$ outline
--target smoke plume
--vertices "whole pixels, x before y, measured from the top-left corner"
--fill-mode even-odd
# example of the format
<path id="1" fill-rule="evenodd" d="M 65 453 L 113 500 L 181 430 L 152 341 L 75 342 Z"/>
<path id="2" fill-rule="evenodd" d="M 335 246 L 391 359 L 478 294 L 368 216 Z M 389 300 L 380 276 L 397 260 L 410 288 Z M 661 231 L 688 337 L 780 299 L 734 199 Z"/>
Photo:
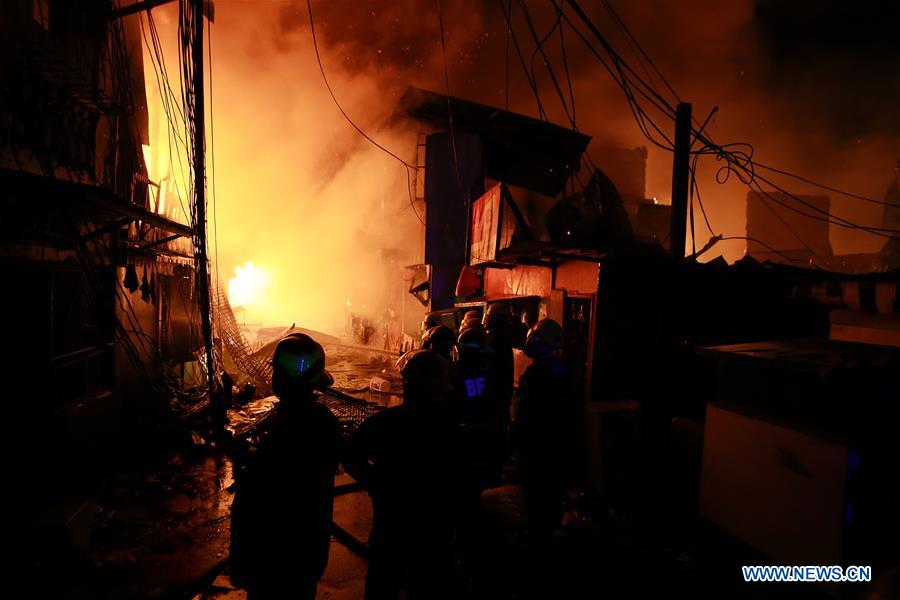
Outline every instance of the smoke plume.
<path id="1" fill-rule="evenodd" d="M 212 32 L 212 111 L 215 169 L 214 253 L 223 280 L 248 260 L 272 276 L 264 304 L 248 308 L 247 319 L 339 331 L 349 299 L 354 311 L 368 310 L 377 318 L 385 290 L 402 287 L 397 271 L 384 267 L 387 254 L 398 264 L 421 261 L 423 228 L 409 203 L 406 168 L 361 137 L 341 115 L 324 86 L 313 48 L 306 2 L 219 2 Z M 842 18 L 831 4 L 802 2 L 799 10 L 766 1 L 613 2 L 634 36 L 699 120 L 719 106 L 707 129 L 717 142 L 751 142 L 760 161 L 875 198 L 882 198 L 900 149 L 897 110 L 897 46 L 865 39 L 846 40 L 831 51 L 808 51 L 810 33 L 793 43 L 781 28 L 814 23 L 826 31 Z M 544 107 L 553 121 L 569 126 L 522 11 L 526 7 L 552 66 L 565 89 L 564 57 L 572 83 L 578 129 L 594 137 L 592 147 L 649 145 L 646 195 L 668 202 L 671 183 L 671 155 L 643 139 L 618 87 L 571 30 L 554 28 L 556 12 L 551 2 L 445 0 L 442 4 L 450 94 L 537 117 L 537 103 L 523 74 L 515 42 L 528 69 L 534 69 Z M 411 163 L 416 157 L 416 130 L 385 126 L 403 91 L 409 84 L 442 92 L 446 89 L 437 2 L 421 0 L 346 2 L 315 1 L 313 9 L 322 63 L 342 107 L 369 135 Z M 724 186 L 714 180 L 721 163 L 708 156 L 699 164 L 700 191 L 713 229 L 718 234 L 743 236 L 747 188 L 732 177 Z M 664 85 L 601 4 L 590 3 L 589 15 L 628 62 L 674 102 Z M 832 212 L 866 225 L 879 225 L 882 207 L 832 195 Z M 880 238 L 831 226 L 835 252 L 876 251 L 884 241 Z M 153 11 L 163 36 L 175 43 L 175 11 L 167 7 Z M 715 251 L 732 260 L 743 255 L 743 241 L 722 242 Z M 509 39 L 501 6 L 511 10 L 516 40 Z M 709 236 L 698 212 L 696 238 L 699 247 Z M 803 184 L 779 179 L 792 192 L 816 191 Z M 660 128 L 670 132 L 673 124 L 659 117 Z"/>

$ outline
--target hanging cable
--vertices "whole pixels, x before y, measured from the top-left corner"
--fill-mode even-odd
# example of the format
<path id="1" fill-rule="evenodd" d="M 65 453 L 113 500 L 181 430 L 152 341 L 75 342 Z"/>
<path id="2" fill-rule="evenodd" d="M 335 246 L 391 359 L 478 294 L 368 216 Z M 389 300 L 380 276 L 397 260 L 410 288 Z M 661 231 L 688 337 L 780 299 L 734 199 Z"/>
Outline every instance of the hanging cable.
<path id="1" fill-rule="evenodd" d="M 741 240 L 754 242 L 763 246 L 773 253 L 780 256 L 786 260 L 799 263 L 808 264 L 808 260 L 793 257 L 780 251 L 763 241 L 754 237 L 744 236 L 719 236 L 717 239 L 722 241 Z"/>
<path id="2" fill-rule="evenodd" d="M 540 38 L 536 28 L 526 5 L 523 0 L 519 0 L 519 4 L 525 18 L 530 33 L 536 44 L 536 46 L 532 54 L 531 69 L 531 77 L 536 86 L 537 79 L 534 73 L 534 57 L 540 52 L 554 87 L 560 100 L 563 110 L 574 129 L 574 119 L 570 112 L 565 98 L 548 57 L 543 49 L 543 44 L 549 36 L 558 25 L 561 18 L 561 13 L 557 14 L 556 22 L 549 32 L 544 38 Z"/>
<path id="3" fill-rule="evenodd" d="M 207 45 L 209 68 L 209 112 L 210 134 L 211 192 L 212 199 L 213 229 L 215 238 L 214 247 L 216 286 L 220 285 L 221 281 L 219 267 L 218 240 L 219 242 L 217 211 L 215 146 L 215 134 L 213 68 L 212 33 L 212 22 L 207 20 L 208 45 Z M 218 318 L 217 327 L 220 331 L 222 327 L 221 318 L 221 311 L 216 310 L 216 315 Z"/>
<path id="4" fill-rule="evenodd" d="M 174 156 L 176 160 L 181 177 L 186 179 L 181 153 L 182 147 L 187 155 L 187 147 L 178 130 L 183 126 L 177 122 L 179 116 L 183 120 L 183 114 L 172 90 L 165 63 L 152 14 L 147 12 L 148 24 L 147 28 L 150 32 L 153 43 L 152 47 L 146 36 L 143 23 L 144 13 L 139 14 L 141 31 L 144 43 L 151 58 L 151 63 L 157 83 L 160 99 L 160 106 L 166 117 L 167 124 L 166 131 L 166 140 L 168 151 L 168 169 L 176 189 L 176 196 L 186 223 L 190 223 L 190 217 L 182 196 L 181 189 L 175 170 Z M 175 115 L 173 108 L 179 111 Z M 173 138 L 176 142 L 173 150 Z"/>
<path id="5" fill-rule="evenodd" d="M 319 69 L 326 87 L 335 105 L 348 123 L 365 139 L 380 150 L 401 163 L 408 169 L 416 169 L 417 167 L 409 163 L 376 141 L 363 131 L 349 116 L 343 108 L 336 97 L 325 73 L 318 46 L 312 9 L 311 4 L 311 0 L 306 0 L 310 22 L 311 35 L 316 58 Z"/>
<path id="6" fill-rule="evenodd" d="M 743 183 L 761 196 L 807 218 L 823 221 L 843 228 L 863 230 L 874 235 L 892 238 L 900 231 L 892 228 L 864 226 L 821 209 L 797 196 L 758 172 L 756 167 L 802 181 L 808 184 L 852 198 L 884 206 L 898 206 L 893 203 L 880 201 L 820 183 L 785 170 L 755 162 L 752 145 L 743 142 L 723 145 L 716 144 L 704 130 L 710 118 L 697 128 L 693 128 L 692 133 L 702 145 L 701 149 L 692 152 L 695 156 L 692 177 L 696 177 L 696 157 L 713 155 L 724 164 L 716 171 L 716 182 L 725 183 L 733 173 Z M 648 122 L 652 129 L 662 133 L 642 108 L 637 98 L 641 97 L 674 122 L 674 112 L 671 105 L 654 87 L 652 83 L 645 82 L 611 46 L 575 0 L 567 0 L 579 18 L 599 42 L 607 55 L 608 63 L 567 16 L 562 16 L 564 20 L 600 62 L 624 92 L 640 129 L 654 143 L 659 146 L 646 129 Z M 618 15 L 608 1 L 604 0 L 604 4 L 624 33 L 634 44 L 676 99 L 680 97 Z M 760 182 L 765 183 L 783 195 L 784 199 L 776 198 L 762 188 Z M 706 212 L 698 195 L 698 203 L 711 231 Z M 695 179 L 692 184 L 694 192 L 698 192 Z M 550 0 L 558 10 L 555 0 Z M 799 205 L 794 207 L 788 200 Z M 667 151 L 672 148 L 663 146 Z"/>
<path id="7" fill-rule="evenodd" d="M 900 204 L 877 200 L 872 198 L 839 189 L 781 169 L 757 162 L 754 164 L 759 168 L 786 176 L 834 193 L 854 199 L 860 200 L 868 203 L 895 208 L 900 208 Z"/>
<path id="8" fill-rule="evenodd" d="M 447 107 L 447 111 L 453 163 L 458 186 L 460 192 L 467 196 L 462 187 L 459 168 L 454 121 L 453 116 L 446 51 L 443 15 L 441 0 L 437 0 L 440 34 L 440 40 L 442 55 L 443 71 L 445 83 L 445 88 Z"/>
<path id="9" fill-rule="evenodd" d="M 507 24 L 506 31 L 505 63 L 505 107 L 506 111 L 509 111 L 509 57 L 510 37 L 511 29 Z M 508 0 L 507 11 L 511 11 L 512 0 Z"/>
<path id="10" fill-rule="evenodd" d="M 574 90 L 568 62 L 564 30 L 563 26 L 558 28 L 560 44 L 560 48 L 569 95 L 573 128 L 576 128 L 576 111 Z M 559 18 L 562 19 L 562 8 L 560 5 L 559 10 Z"/>
<path id="11" fill-rule="evenodd" d="M 535 82 L 530 78 L 528 70 L 519 42 L 512 25 L 512 4 L 510 0 L 508 12 L 502 0 L 498 0 L 499 7 L 504 16 L 508 30 L 511 36 L 515 50 L 526 79 L 536 100 L 538 112 L 538 118 L 541 120 L 547 120 L 547 115 L 545 111 Z"/>
<path id="12" fill-rule="evenodd" d="M 603 4 L 606 9 L 612 16 L 614 21 L 620 29 L 625 35 L 627 39 L 631 41 L 646 61 L 679 103 L 682 102 L 681 98 L 660 70 L 656 66 L 654 62 L 635 37 L 608 0 L 603 0 Z M 644 70 L 648 77 L 652 82 L 652 76 Z M 638 56 L 639 61 L 643 69 L 643 64 L 640 60 L 640 56 Z"/>

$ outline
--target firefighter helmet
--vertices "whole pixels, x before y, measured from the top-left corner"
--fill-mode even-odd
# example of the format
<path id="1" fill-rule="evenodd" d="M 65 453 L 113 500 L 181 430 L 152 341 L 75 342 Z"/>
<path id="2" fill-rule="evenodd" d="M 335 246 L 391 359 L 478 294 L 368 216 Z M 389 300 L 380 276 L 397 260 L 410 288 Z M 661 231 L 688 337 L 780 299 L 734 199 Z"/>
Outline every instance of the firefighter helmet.
<path id="1" fill-rule="evenodd" d="M 402 368 L 401 373 L 403 380 L 405 401 L 412 397 L 429 396 L 439 396 L 446 391 L 449 368 L 447 361 L 436 352 L 427 350 L 414 350 L 408 353 L 408 358 Z"/>
<path id="2" fill-rule="evenodd" d="M 462 331 L 459 336 L 457 342 L 457 346 L 461 352 L 465 350 L 484 351 L 487 349 L 487 338 L 485 334 L 480 328 L 471 327 Z"/>
<path id="3" fill-rule="evenodd" d="M 325 368 L 325 354 L 322 346 L 307 335 L 300 333 L 292 333 L 281 340 L 277 345 L 273 354 L 272 362 L 273 370 L 273 391 L 278 397 L 292 390 L 303 389 L 321 389 L 329 387 L 334 384 L 334 379 Z"/>
<path id="4" fill-rule="evenodd" d="M 422 345 L 422 349 L 434 351 L 448 358 L 456 342 L 454 332 L 449 328 L 443 325 L 439 325 L 429 329 L 423 337 Z"/>
<path id="5" fill-rule="evenodd" d="M 562 327 L 555 321 L 551 319 L 542 319 L 535 324 L 528 332 L 524 348 L 526 356 L 533 358 L 557 356 L 562 348 L 563 332 Z"/>
<path id="6" fill-rule="evenodd" d="M 422 328 L 423 336 L 432 328 L 443 324 L 442 320 L 439 314 L 432 313 L 425 316 L 425 317 L 422 323 Z"/>

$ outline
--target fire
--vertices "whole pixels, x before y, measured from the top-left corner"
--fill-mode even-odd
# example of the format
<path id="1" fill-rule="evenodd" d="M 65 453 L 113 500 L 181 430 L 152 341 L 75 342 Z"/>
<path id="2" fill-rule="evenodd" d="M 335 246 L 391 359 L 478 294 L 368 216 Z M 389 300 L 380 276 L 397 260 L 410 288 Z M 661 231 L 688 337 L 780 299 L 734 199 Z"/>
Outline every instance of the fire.
<path id="1" fill-rule="evenodd" d="M 265 298 L 265 291 L 271 281 L 271 277 L 266 271 L 261 269 L 248 260 L 242 265 L 236 267 L 234 276 L 229 279 L 228 286 L 228 296 L 230 304 L 235 307 L 240 306 L 245 308 L 260 304 Z"/>

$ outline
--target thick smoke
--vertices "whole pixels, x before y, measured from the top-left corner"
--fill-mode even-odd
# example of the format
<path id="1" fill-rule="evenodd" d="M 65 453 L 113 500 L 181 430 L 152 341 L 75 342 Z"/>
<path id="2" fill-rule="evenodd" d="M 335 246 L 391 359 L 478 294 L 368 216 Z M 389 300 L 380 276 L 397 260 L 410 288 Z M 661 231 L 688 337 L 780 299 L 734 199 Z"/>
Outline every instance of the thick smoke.
<path id="1" fill-rule="evenodd" d="M 709 127 L 718 142 L 743 141 L 753 143 L 757 160 L 845 189 L 882 200 L 900 153 L 900 112 L 895 105 L 900 87 L 900 45 L 890 28 L 895 20 L 878 8 L 832 2 L 778 2 L 769 0 L 722 3 L 708 0 L 685 2 L 619 2 L 622 16 L 684 99 L 693 102 L 696 116 L 703 119 L 714 104 L 721 109 Z M 701 174 L 701 187 L 713 226 L 726 234 L 741 235 L 744 225 L 746 187 L 735 182 L 719 187 L 713 177 L 720 164 L 710 159 Z M 880 225 L 882 208 L 830 193 L 832 213 L 872 227 Z M 836 253 L 875 251 L 885 242 L 881 237 L 831 226 L 831 241 Z M 651 184 L 665 197 L 670 170 L 664 168 L 667 156 L 652 152 Z M 828 193 L 775 175 L 777 182 L 798 193 Z M 734 250 L 743 251 L 742 242 L 730 242 Z M 708 233 L 703 229 L 698 244 L 706 241 Z"/>
<path id="2" fill-rule="evenodd" d="M 218 272 L 223 282 L 248 260 L 269 275 L 264 301 L 250 307 L 239 318 L 268 325 L 297 325 L 341 333 L 348 310 L 378 319 L 386 308 L 385 297 L 402 289 L 401 266 L 422 261 L 422 227 L 411 206 L 406 168 L 358 135 L 339 112 L 325 88 L 314 53 L 305 3 L 219 2 L 212 37 L 213 90 L 207 146 L 208 173 L 215 182 L 215 211 L 210 225 Z M 432 35 L 416 34 L 418 27 L 396 28 L 397 40 L 379 39 L 377 31 L 390 32 L 390 23 L 410 23 L 410 14 L 392 9 L 392 4 L 325 3 L 316 18 L 321 56 L 331 85 L 345 111 L 372 137 L 408 162 L 416 162 L 416 130 L 384 129 L 402 91 L 411 83 L 434 87 L 438 33 L 436 16 Z M 175 40 L 175 11 L 164 9 L 153 12 L 164 39 Z M 410 296 L 407 300 L 407 313 L 422 309 Z M 430 76 L 416 80 L 409 76 L 419 68 Z M 174 52 L 169 52 L 167 62 L 177 64 Z M 458 42 L 447 40 L 452 52 Z"/>
<path id="3" fill-rule="evenodd" d="M 248 259 L 273 275 L 267 304 L 250 311 L 248 319 L 274 324 L 298 323 L 332 331 L 341 327 L 348 294 L 356 311 L 365 303 L 374 312 L 384 289 L 403 284 L 382 267 L 382 250 L 391 250 L 409 264 L 421 260 L 422 228 L 410 207 L 404 167 L 359 136 L 337 111 L 323 83 L 314 55 L 305 1 L 249 2 L 218 2 L 213 37 L 215 155 L 219 270 L 224 275 Z M 834 29 L 833 5 L 802 2 L 800 9 L 773 2 L 697 0 L 678 2 L 613 2 L 637 39 L 701 121 L 716 105 L 720 108 L 706 130 L 719 142 L 752 142 L 761 161 L 875 198 L 882 198 L 900 151 L 897 111 L 897 48 L 855 33 L 842 37 Z M 385 128 L 401 93 L 409 85 L 445 91 L 437 2 L 428 0 L 313 3 L 321 57 L 334 90 L 346 112 L 381 143 L 411 162 L 415 157 L 416 131 Z M 500 8 L 512 6 L 514 31 L 526 66 L 536 73 L 544 106 L 553 122 L 569 125 L 531 36 L 521 7 L 527 6 L 544 49 L 565 90 L 562 48 L 551 2 L 446 0 L 442 3 L 450 90 L 453 95 L 537 116 L 537 108 Z M 592 147 L 650 145 L 639 132 L 620 92 L 603 68 L 568 28 L 563 32 L 579 130 L 593 136 Z M 714 181 L 719 164 L 713 156 L 700 162 L 700 188 L 713 230 L 724 235 L 744 235 L 747 188 L 733 178 L 723 186 Z M 600 4 L 582 2 L 602 31 L 634 68 L 672 98 Z M 646 195 L 668 202 L 671 182 L 671 154 L 650 146 Z M 882 207 L 832 195 L 832 212 L 867 225 L 879 225 Z M 835 252 L 876 251 L 883 239 L 831 226 Z M 164 36 L 174 41 L 174 10 L 155 9 Z M 741 257 L 745 243 L 731 240 L 716 247 L 730 260 Z M 808 32 L 793 41 L 779 26 L 803 31 L 804 25 L 819 27 L 825 41 Z M 799 194 L 816 191 L 795 181 L 777 180 Z M 709 236 L 698 213 L 696 240 L 701 246 Z M 661 129 L 671 131 L 671 123 L 659 118 Z M 843 40 L 829 51 L 831 39 Z"/>
<path id="4" fill-rule="evenodd" d="M 719 110 L 706 129 L 718 143 L 749 142 L 759 161 L 873 198 L 882 199 L 900 153 L 900 113 L 895 102 L 900 89 L 900 44 L 889 30 L 892 19 L 880 11 L 835 3 L 803 2 L 689 0 L 685 2 L 654 1 L 611 3 L 683 101 L 692 102 L 695 117 L 702 122 L 715 105 Z M 569 30 L 565 30 L 567 58 L 573 76 L 578 127 L 595 138 L 591 147 L 648 145 L 647 195 L 668 203 L 671 192 L 671 154 L 654 146 L 641 136 L 619 90 L 604 69 Z M 728 236 L 744 236 L 747 188 L 732 176 L 724 186 L 715 181 L 722 163 L 712 157 L 701 160 L 697 180 L 714 232 Z M 643 78 L 651 81 L 674 104 L 674 97 L 601 4 L 581 2 L 604 35 Z M 836 253 L 871 252 L 880 248 L 885 239 L 860 231 L 850 231 L 831 225 L 832 244 Z M 882 207 L 831 194 L 833 214 L 870 226 L 880 226 Z M 524 82 L 515 52 L 511 54 L 511 95 L 516 98 L 515 108 L 536 115 L 533 97 Z M 536 69 L 545 106 L 559 124 L 567 121 L 539 56 Z M 550 3 L 527 3 L 542 38 L 554 21 L 554 11 Z M 559 40 L 555 34 L 543 45 L 557 74 L 564 72 Z M 744 254 L 744 241 L 721 242 L 716 249 L 732 261 Z M 514 24 L 519 40 L 530 42 L 519 2 L 513 2 Z M 775 181 L 795 193 L 824 193 L 800 182 L 775 176 Z M 698 248 L 710 237 L 698 210 L 696 236 Z M 672 123 L 657 118 L 662 129 L 672 134 Z M 524 42 L 526 63 L 535 45 Z M 490 67 L 502 75 L 503 65 Z"/>

